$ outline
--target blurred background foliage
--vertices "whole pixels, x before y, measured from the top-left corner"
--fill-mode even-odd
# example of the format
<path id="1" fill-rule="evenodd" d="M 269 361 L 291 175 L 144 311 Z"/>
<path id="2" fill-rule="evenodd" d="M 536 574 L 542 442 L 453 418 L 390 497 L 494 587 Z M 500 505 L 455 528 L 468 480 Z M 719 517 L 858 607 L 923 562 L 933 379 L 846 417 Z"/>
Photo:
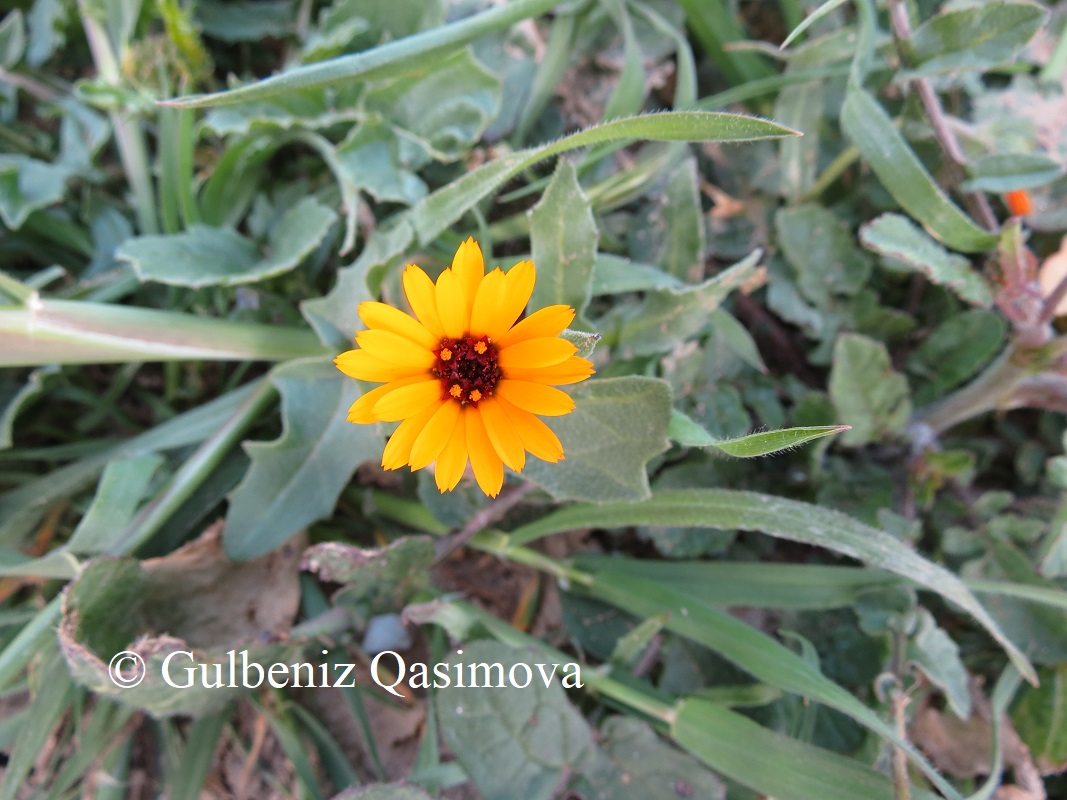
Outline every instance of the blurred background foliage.
<path id="1" fill-rule="evenodd" d="M 567 0 L 234 0 L 15 0 L 0 22 L 0 507 L 0 799 L 76 797 L 541 798 L 1024 798 L 1067 797 L 1067 454 L 1067 340 L 1057 316 L 1067 312 L 1067 12 L 1023 0 Z M 377 297 L 402 306 L 398 270 L 413 261 L 436 275 L 471 234 L 494 266 L 533 256 L 540 275 L 534 304 L 569 303 L 579 311 L 571 337 L 598 366 L 595 379 L 574 388 L 575 413 L 551 420 L 568 453 L 559 465 L 532 463 L 490 503 L 469 479 L 445 496 L 426 477 L 377 467 L 388 428 L 348 425 L 345 412 L 363 389 L 329 364 L 358 328 L 357 303 Z M 584 688 L 404 690 L 400 700 L 372 685 L 368 664 L 385 649 L 419 662 L 581 663 Z M 178 648 L 215 663 L 244 648 L 256 662 L 357 663 L 356 687 L 337 689 L 171 689 L 158 676 L 161 659 Z M 107 680 L 108 658 L 127 648 L 149 662 L 145 682 L 123 691 Z"/>

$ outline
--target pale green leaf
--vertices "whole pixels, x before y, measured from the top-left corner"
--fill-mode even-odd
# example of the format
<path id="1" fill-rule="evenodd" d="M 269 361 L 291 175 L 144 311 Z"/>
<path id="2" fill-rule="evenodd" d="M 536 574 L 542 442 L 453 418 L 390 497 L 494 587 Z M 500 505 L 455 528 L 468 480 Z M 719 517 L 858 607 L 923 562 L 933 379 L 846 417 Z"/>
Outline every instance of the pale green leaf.
<path id="1" fill-rule="evenodd" d="M 933 179 L 894 125 L 892 120 L 872 95 L 857 87 L 850 87 L 841 110 L 841 127 L 866 160 L 883 185 L 898 203 L 933 236 L 953 248 L 967 252 L 983 252 L 992 249 L 997 241 L 996 235 L 979 227 L 956 206 Z"/>
<path id="2" fill-rule="evenodd" d="M 575 354 L 581 358 L 590 358 L 597 345 L 602 337 L 597 333 L 589 333 L 570 329 L 566 329 L 559 335 L 573 344 L 578 348 Z"/>
<path id="3" fill-rule="evenodd" d="M 797 283 L 805 297 L 819 307 L 829 306 L 833 294 L 853 296 L 867 283 L 871 269 L 870 258 L 855 246 L 852 235 L 835 214 L 820 206 L 810 204 L 780 210 L 774 219 L 779 243 L 787 258 L 797 271 Z"/>
<path id="4" fill-rule="evenodd" d="M 842 444 L 853 446 L 862 445 L 900 434 L 908 423 L 912 409 L 907 379 L 893 370 L 888 353 L 882 343 L 858 334 L 843 334 L 835 343 L 829 386 L 830 397 L 839 418 L 852 427 L 841 438 Z"/>
<path id="5" fill-rule="evenodd" d="M 532 259 L 537 268 L 537 280 L 530 303 L 530 308 L 542 308 L 560 303 L 574 308 L 580 320 L 591 296 L 591 281 L 596 258 L 598 232 L 589 201 L 578 182 L 574 164 L 561 159 L 543 197 L 530 213 L 530 232 Z"/>
<path id="6" fill-rule="evenodd" d="M 107 552 L 111 549 L 112 542 L 125 531 L 147 490 L 153 475 L 163 462 L 163 458 L 157 453 L 146 453 L 110 462 L 104 470 L 92 503 L 75 530 L 66 546 L 69 551 L 81 555 L 95 555 Z"/>
<path id="7" fill-rule="evenodd" d="M 783 50 L 789 46 L 797 37 L 818 21 L 828 15 L 846 2 L 848 0 L 826 0 L 800 23 L 792 30 L 779 47 Z"/>
<path id="8" fill-rule="evenodd" d="M 849 430 L 849 426 L 824 426 L 802 427 L 755 433 L 730 439 L 716 439 L 695 422 L 674 408 L 668 431 L 668 437 L 684 446 L 695 447 L 711 447 L 728 455 L 740 458 L 756 457 L 791 449 L 813 440 Z"/>
<path id="9" fill-rule="evenodd" d="M 1067 763 L 1067 664 L 1056 667 L 1043 668 L 1038 672 L 1042 682 L 1039 687 L 1027 687 L 1012 710 L 1011 719 L 1015 729 L 1032 754 L 1036 765 L 1043 774 L 1061 772 Z"/>
<path id="10" fill-rule="evenodd" d="M 21 227 L 32 212 L 45 208 L 61 200 L 65 193 L 65 183 L 72 173 L 67 167 L 38 160 L 26 156 L 0 153 L 0 219 L 8 228 L 15 230 Z"/>
<path id="11" fill-rule="evenodd" d="M 524 544 L 553 533 L 585 527 L 607 528 L 638 525 L 701 525 L 724 529 L 755 530 L 792 541 L 827 548 L 904 577 L 950 600 L 972 615 L 1003 647 L 1025 677 L 1033 681 L 1034 672 L 1026 658 L 1005 635 L 995 621 L 955 575 L 922 557 L 899 539 L 838 512 L 789 499 L 762 494 L 713 489 L 659 491 L 645 502 L 578 505 L 560 510 L 513 531 L 511 541 L 515 544 Z"/>
<path id="12" fill-rule="evenodd" d="M 927 276 L 932 282 L 950 289 L 962 299 L 972 304 L 985 308 L 992 304 L 992 289 L 987 279 L 973 267 L 967 258 L 948 251 L 922 231 L 906 218 L 898 214 L 883 214 L 860 229 L 860 240 L 866 248 L 902 264 Z"/>
<path id="13" fill-rule="evenodd" d="M 377 784 L 347 789 L 331 799 L 334 800 L 432 800 L 431 796 L 426 793 L 421 787 L 405 783 L 401 784 Z"/>
<path id="14" fill-rule="evenodd" d="M 263 255 L 256 244 L 228 228 L 217 228 L 196 224 L 179 234 L 138 237 L 127 241 L 116 252 L 117 258 L 130 262 L 141 280 L 190 287 L 218 285 L 227 286 L 264 280 L 292 270 L 319 246 L 336 220 L 334 212 L 311 197 L 305 198 L 289 209 L 272 229 Z"/>
<path id="15" fill-rule="evenodd" d="M 660 200 L 650 221 L 651 233 L 661 240 L 657 264 L 667 273 L 687 283 L 698 283 L 705 275 L 705 221 L 701 206 L 696 160 L 688 157 L 672 171 L 668 177 Z"/>
<path id="16" fill-rule="evenodd" d="M 984 70 L 1010 60 L 1032 37 L 1047 17 L 1047 13 L 1038 5 L 1026 2 L 993 2 L 985 5 L 949 11 L 935 16 L 916 28 L 910 39 L 911 53 L 917 65 L 915 69 L 904 75 L 930 75 L 957 70 Z"/>
<path id="17" fill-rule="evenodd" d="M 15 385 L 9 390 L 0 387 L 0 450 L 11 448 L 13 441 L 12 435 L 15 420 L 19 413 L 45 391 L 45 383 L 59 372 L 58 366 L 47 366 L 32 371 L 27 377 L 25 383 L 21 386 Z"/>
<path id="18" fill-rule="evenodd" d="M 924 381 L 915 394 L 916 403 L 927 404 L 941 397 L 949 390 L 968 380 L 993 359 L 1003 346 L 1008 324 L 999 313 L 977 309 L 970 309 L 959 314 L 949 317 L 932 331 L 928 337 L 909 356 L 906 363 L 908 371 Z"/>
<path id="19" fill-rule="evenodd" d="M 616 255 L 598 252 L 594 268 L 591 289 L 593 296 L 623 294 L 661 288 L 683 289 L 687 285 L 680 280 L 650 265 L 633 261 Z"/>
<path id="20" fill-rule="evenodd" d="M 21 59 L 26 47 L 26 34 L 24 18 L 20 9 L 16 8 L 8 13 L 0 23 L 0 68 L 10 69 Z"/>
<path id="21" fill-rule="evenodd" d="M 962 191 L 1006 192 L 1043 186 L 1056 180 L 1063 172 L 1063 167 L 1057 162 L 1043 155 L 1019 153 L 990 154 L 968 164 L 969 178 L 960 185 Z"/>
<path id="22" fill-rule="evenodd" d="M 908 640 L 906 655 L 910 662 L 923 672 L 930 681 L 944 693 L 953 712 L 963 720 L 971 714 L 971 700 L 968 683 L 969 679 L 967 671 L 960 657 L 959 648 L 946 632 L 939 626 L 928 610 L 920 609 L 917 629 Z"/>
<path id="23" fill-rule="evenodd" d="M 633 376 L 591 381 L 579 385 L 571 392 L 576 404 L 576 410 L 566 416 L 547 418 L 546 422 L 559 437 L 565 452 L 565 460 L 553 465 L 529 457 L 522 475 L 541 485 L 556 499 L 579 499 L 597 502 L 612 500 L 645 498 L 650 495 L 646 464 L 650 458 L 665 451 L 669 445 L 666 437 L 671 401 L 670 389 L 664 381 Z"/>

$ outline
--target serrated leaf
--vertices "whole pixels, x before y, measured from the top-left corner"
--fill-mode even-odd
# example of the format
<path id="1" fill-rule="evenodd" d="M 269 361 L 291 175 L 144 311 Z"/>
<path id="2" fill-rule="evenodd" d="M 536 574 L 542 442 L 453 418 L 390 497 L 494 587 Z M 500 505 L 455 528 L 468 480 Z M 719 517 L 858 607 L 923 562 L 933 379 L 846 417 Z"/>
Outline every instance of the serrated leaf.
<path id="1" fill-rule="evenodd" d="M 994 358 L 1002 348 L 1007 330 L 1007 323 L 999 313 L 977 309 L 972 309 L 950 317 L 937 327 L 908 358 L 906 364 L 909 372 L 923 380 L 915 395 L 916 403 L 929 404 L 974 375 Z"/>
<path id="2" fill-rule="evenodd" d="M 530 303 L 531 308 L 543 308 L 550 305 L 563 304 L 574 308 L 580 321 L 591 296 L 591 286 L 599 235 L 590 202 L 578 182 L 574 163 L 561 159 L 541 200 L 529 213 L 532 259 L 537 268 L 537 281 Z"/>
<path id="3" fill-rule="evenodd" d="M 829 306 L 833 294 L 853 296 L 866 284 L 871 270 L 870 258 L 857 248 L 849 231 L 831 211 L 815 204 L 779 210 L 775 219 L 778 241 L 787 258 L 797 271 L 798 285 L 804 295 L 819 307 Z"/>
<path id="4" fill-rule="evenodd" d="M 922 231 L 906 218 L 898 214 L 884 214 L 861 227 L 860 240 L 866 248 L 883 256 L 890 258 L 926 275 L 932 282 L 950 289 L 962 299 L 985 309 L 992 305 L 993 296 L 989 281 L 975 269 L 967 258 L 948 251 Z"/>
<path id="5" fill-rule="evenodd" d="M 305 198 L 289 209 L 271 231 L 264 256 L 255 243 L 230 229 L 194 224 L 187 231 L 177 234 L 138 237 L 127 241 L 116 251 L 116 257 L 129 262 L 141 280 L 190 287 L 219 285 L 228 286 L 264 280 L 292 270 L 319 246 L 336 220 L 334 212 L 313 198 Z"/>
<path id="6" fill-rule="evenodd" d="M 1033 682 L 1034 672 L 1025 656 L 1005 635 L 990 615 L 956 576 L 919 555 L 905 543 L 885 532 L 871 527 L 836 511 L 784 498 L 755 493 L 712 489 L 657 491 L 652 498 L 643 502 L 578 505 L 563 509 L 513 531 L 509 541 L 513 544 L 526 544 L 551 533 L 591 526 L 603 528 L 639 525 L 702 525 L 723 529 L 755 530 L 789 540 L 827 548 L 904 577 L 952 601 L 972 615 L 1003 647 L 1024 676 Z"/>
<path id="7" fill-rule="evenodd" d="M 885 188 L 900 205 L 933 236 L 954 249 L 966 252 L 983 252 L 992 249 L 997 243 L 997 235 L 979 227 L 952 202 L 927 171 L 880 104 L 866 91 L 852 86 L 847 92 L 840 119 L 842 129 L 861 153 Z"/>
<path id="8" fill-rule="evenodd" d="M 740 458 L 756 457 L 794 448 L 813 440 L 849 430 L 849 426 L 825 426 L 803 427 L 771 431 L 760 432 L 725 440 L 713 437 L 699 425 L 681 412 L 674 408 L 668 430 L 668 437 L 684 446 L 697 447 L 712 447 L 728 455 Z"/>
<path id="9" fill-rule="evenodd" d="M 906 378 L 893 370 L 888 353 L 882 343 L 858 334 L 843 334 L 836 340 L 829 386 L 830 397 L 839 418 L 847 422 L 851 427 L 841 438 L 842 445 L 859 446 L 900 434 L 909 422 L 912 408 L 909 390 Z"/>
<path id="10" fill-rule="evenodd" d="M 915 75 L 930 75 L 957 70 L 984 70 L 1010 60 L 1032 37 L 1041 26 L 1047 15 L 1042 8 L 1033 3 L 995 2 L 986 5 L 950 11 L 935 16 L 915 29 L 909 43 L 916 68 L 901 75 L 909 78 Z"/>
<path id="11" fill-rule="evenodd" d="M 549 800 L 556 795 L 557 786 L 573 771 L 582 771 L 597 756 L 592 734 L 581 714 L 569 703 L 559 682 L 560 672 L 546 688 L 535 665 L 546 660 L 538 652 L 519 650 L 496 642 L 478 641 L 463 645 L 463 655 L 451 654 L 447 661 L 453 665 L 500 664 L 504 675 L 516 664 L 527 664 L 532 676 L 529 687 L 519 688 L 506 684 L 500 689 L 491 678 L 489 688 L 471 687 L 468 674 L 467 688 L 449 687 L 439 689 L 436 698 L 442 737 L 486 800 Z M 525 670 L 517 670 L 520 681 L 524 679 Z"/>
<path id="12" fill-rule="evenodd" d="M 544 420 L 559 437 L 565 451 L 565 460 L 553 465 L 529 459 L 523 472 L 524 476 L 542 486 L 557 500 L 572 499 L 599 501 L 646 498 L 650 495 L 646 465 L 649 459 L 665 451 L 669 445 L 666 436 L 670 412 L 671 396 L 669 386 L 664 381 L 635 376 L 591 381 L 579 385 L 572 393 L 577 408 L 571 414 Z"/>
<path id="13" fill-rule="evenodd" d="M 920 609 L 918 628 L 909 639 L 906 654 L 908 659 L 924 673 L 931 682 L 943 691 L 954 713 L 963 720 L 971 714 L 971 699 L 969 691 L 968 674 L 960 658 L 959 648 L 944 630 L 939 627 L 931 614 L 924 609 Z"/>
<path id="14" fill-rule="evenodd" d="M 644 299 L 636 306 L 620 307 L 597 321 L 597 327 L 606 331 L 614 327 L 617 331 L 615 342 L 622 352 L 631 355 L 650 355 L 666 351 L 698 333 L 707 325 L 709 316 L 729 293 L 751 278 L 762 256 L 762 251 L 756 250 L 742 261 L 726 269 L 698 285 L 676 289 L 670 288 L 657 289 L 647 292 Z"/>
<path id="15" fill-rule="evenodd" d="M 1019 153 L 987 155 L 970 163 L 967 170 L 970 177 L 959 185 L 962 191 L 1006 192 L 1043 186 L 1056 180 L 1063 172 L 1063 167 L 1057 162 L 1043 155 Z"/>
<path id="16" fill-rule="evenodd" d="M 272 442 L 252 442 L 245 445 L 251 461 L 247 475 L 231 494 L 223 541 L 228 557 L 244 561 L 272 551 L 312 522 L 331 515 L 339 495 L 360 462 L 380 458 L 383 444 L 376 426 L 355 425 L 346 421 L 348 408 L 361 394 L 357 383 L 341 375 L 327 359 L 305 359 L 285 363 L 270 376 L 282 397 L 283 434 Z"/>
<path id="17" fill-rule="evenodd" d="M 65 166 L 49 163 L 20 155 L 0 154 L 0 219 L 9 229 L 16 230 L 21 227 L 32 212 L 45 208 L 63 199 L 66 181 L 73 173 Z"/>

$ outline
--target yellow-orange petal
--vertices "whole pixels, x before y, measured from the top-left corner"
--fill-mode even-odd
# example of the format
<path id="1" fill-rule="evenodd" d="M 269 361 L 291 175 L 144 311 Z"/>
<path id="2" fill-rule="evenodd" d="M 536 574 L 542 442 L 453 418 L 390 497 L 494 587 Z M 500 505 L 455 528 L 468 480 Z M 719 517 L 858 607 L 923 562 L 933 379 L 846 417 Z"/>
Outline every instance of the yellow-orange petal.
<path id="1" fill-rule="evenodd" d="M 356 379 L 373 382 L 386 382 L 398 380 L 425 373 L 425 368 L 409 366 L 384 361 L 363 350 L 351 350 L 341 354 L 334 359 L 335 366 L 345 374 Z"/>
<path id="2" fill-rule="evenodd" d="M 504 348 L 527 339 L 551 337 L 557 337 L 573 320 L 575 316 L 574 308 L 564 305 L 554 305 L 538 310 L 519 322 L 496 341 L 497 347 Z"/>
<path id="3" fill-rule="evenodd" d="M 386 330 L 404 337 L 426 348 L 431 350 L 438 345 L 440 337 L 435 335 L 419 321 L 405 312 L 381 302 L 375 301 L 365 301 L 359 305 L 358 310 L 359 315 L 368 328 Z"/>
<path id="4" fill-rule="evenodd" d="M 498 364 L 505 370 L 512 367 L 522 369 L 530 369 L 540 367 L 545 367 L 563 363 L 577 351 L 576 346 L 567 340 L 556 338 L 536 338 L 519 342 L 501 350 L 498 359 Z"/>
<path id="5" fill-rule="evenodd" d="M 442 401 L 440 382 L 434 378 L 399 387 L 378 399 L 373 409 L 373 414 L 383 421 L 399 421 L 419 414 L 428 407 Z"/>
<path id="6" fill-rule="evenodd" d="M 437 459 L 447 443 L 459 419 L 460 403 L 452 401 L 443 402 L 426 424 L 412 446 L 409 461 L 412 471 L 422 469 Z"/>
<path id="7" fill-rule="evenodd" d="M 431 406 L 418 415 L 407 419 L 397 427 L 384 448 L 382 459 L 382 467 L 388 470 L 398 469 L 409 462 L 412 446 L 427 424 L 437 411 L 437 407 Z"/>
<path id="8" fill-rule="evenodd" d="M 457 280 L 457 284 L 464 298 L 464 315 L 469 319 L 472 307 L 485 271 L 483 254 L 479 245 L 471 236 L 460 245 L 454 256 L 451 268 Z"/>
<path id="9" fill-rule="evenodd" d="M 520 472 L 525 464 L 525 451 L 523 447 L 521 438 L 517 434 L 508 417 L 498 403 L 492 398 L 484 398 L 478 404 L 478 409 L 488 437 L 495 451 L 501 459 L 503 463 L 516 472 Z"/>
<path id="10" fill-rule="evenodd" d="M 467 461 L 466 427 L 464 419 L 460 416 L 452 431 L 450 438 L 436 460 L 435 471 L 435 480 L 439 491 L 444 492 L 453 490 L 462 477 Z"/>
<path id="11" fill-rule="evenodd" d="M 423 381 L 424 377 L 420 375 L 391 382 L 366 392 L 350 406 L 346 421 L 361 424 L 367 424 L 382 421 L 373 412 L 374 404 L 385 395 L 404 386 Z"/>
<path id="12" fill-rule="evenodd" d="M 537 457 L 547 462 L 554 463 L 564 458 L 564 450 L 557 436 L 547 425 L 531 413 L 517 407 L 502 398 L 496 398 L 500 407 L 510 421 L 521 440 L 524 448 Z"/>
<path id="13" fill-rule="evenodd" d="M 466 423 L 467 447 L 471 464 L 478 485 L 487 496 L 496 498 L 502 487 L 504 478 L 503 463 L 492 444 L 485 427 L 480 410 L 472 406 L 467 406 L 463 414 Z"/>
<path id="14" fill-rule="evenodd" d="M 436 357 L 432 351 L 402 336 L 387 330 L 372 329 L 358 332 L 356 336 L 356 343 L 372 356 L 386 362 L 404 366 L 420 368 L 428 371 L 436 362 Z"/>
<path id="15" fill-rule="evenodd" d="M 505 334 L 522 312 L 529 301 L 532 294 L 536 278 L 536 270 L 533 263 L 529 261 L 522 261 L 511 267 L 506 274 L 506 291 L 505 298 L 494 321 L 498 324 L 495 329 L 485 332 L 494 342 Z"/>
<path id="16" fill-rule="evenodd" d="M 480 337 L 500 328 L 500 309 L 505 304 L 507 291 L 505 274 L 499 268 L 493 270 L 482 280 L 475 297 L 470 319 L 469 332 L 473 337 Z"/>
<path id="17" fill-rule="evenodd" d="M 438 278 L 435 292 L 438 313 L 446 336 L 453 338 L 458 338 L 464 336 L 469 325 L 469 314 L 463 294 L 457 276 L 450 270 L 444 270 Z"/>
<path id="18" fill-rule="evenodd" d="M 426 273 L 416 265 L 408 264 L 402 276 L 402 280 L 406 298 L 416 317 L 432 334 L 439 338 L 444 335 L 444 329 L 437 311 L 435 285 Z"/>
<path id="19" fill-rule="evenodd" d="M 495 389 L 495 395 L 528 412 L 544 416 L 559 416 L 567 414 L 574 410 L 575 404 L 571 397 L 562 391 L 543 384 L 507 379 L 499 381 Z"/>
<path id="20" fill-rule="evenodd" d="M 577 356 L 573 356 L 560 364 L 538 368 L 512 368 L 507 370 L 506 378 L 550 385 L 562 385 L 576 383 L 586 379 L 595 372 L 592 363 Z"/>

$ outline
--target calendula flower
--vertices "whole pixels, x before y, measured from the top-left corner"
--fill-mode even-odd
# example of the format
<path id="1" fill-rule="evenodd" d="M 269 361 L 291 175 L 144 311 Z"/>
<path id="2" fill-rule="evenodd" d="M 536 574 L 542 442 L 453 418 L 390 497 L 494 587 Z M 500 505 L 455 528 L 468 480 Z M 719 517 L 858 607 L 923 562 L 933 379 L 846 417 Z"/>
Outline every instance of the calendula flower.
<path id="1" fill-rule="evenodd" d="M 435 479 L 442 493 L 456 487 L 469 461 L 479 486 L 487 495 L 496 497 L 503 485 L 503 465 L 517 472 L 523 469 L 527 452 L 552 464 L 565 456 L 559 439 L 538 416 L 565 415 L 575 408 L 572 398 L 554 386 L 579 382 L 593 374 L 592 363 L 575 355 L 575 345 L 559 337 L 576 315 L 571 307 L 557 304 L 535 312 L 516 323 L 532 295 L 536 277 L 534 263 L 523 260 L 506 272 L 498 268 L 486 274 L 480 246 L 471 238 L 459 246 L 450 268 L 443 271 L 435 283 L 417 265 L 407 264 L 402 283 L 413 316 L 381 302 L 363 302 L 357 311 L 368 329 L 356 333 L 357 349 L 340 354 L 334 362 L 343 373 L 359 380 L 385 383 L 360 397 L 351 407 L 347 419 L 353 423 L 400 422 L 385 448 L 381 463 L 387 470 L 409 465 L 414 472 L 436 462 Z"/>

